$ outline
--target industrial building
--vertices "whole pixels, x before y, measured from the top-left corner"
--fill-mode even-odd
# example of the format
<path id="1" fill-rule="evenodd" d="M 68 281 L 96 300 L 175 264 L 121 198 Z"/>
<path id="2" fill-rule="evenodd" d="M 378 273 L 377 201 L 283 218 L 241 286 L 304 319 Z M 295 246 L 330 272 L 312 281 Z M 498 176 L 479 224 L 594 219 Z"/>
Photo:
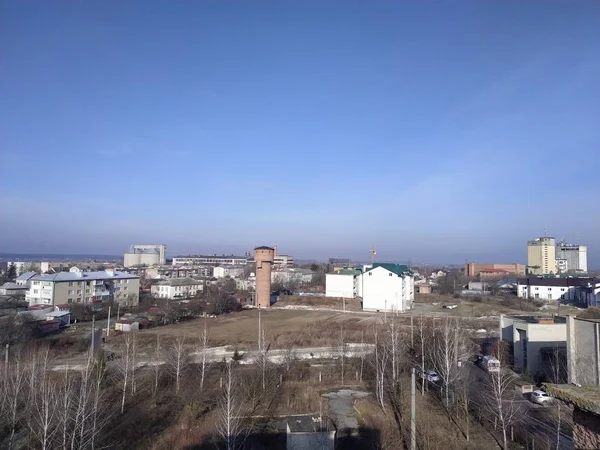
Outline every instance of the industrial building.
<path id="1" fill-rule="evenodd" d="M 175 299 L 183 299 L 198 296 L 204 289 L 204 282 L 200 280 L 196 280 L 191 278 L 174 278 L 167 280 L 163 280 L 151 286 L 151 294 L 158 298 Z"/>
<path id="2" fill-rule="evenodd" d="M 226 255 L 215 255 L 199 255 L 179 256 L 173 257 L 172 262 L 173 265 L 210 265 L 214 266 L 227 265 L 245 265 L 248 261 L 248 257 L 244 256 Z"/>
<path id="3" fill-rule="evenodd" d="M 374 264 L 364 266 L 364 271 L 355 278 L 356 288 L 357 295 L 362 298 L 363 310 L 376 311 L 396 311 L 401 312 L 411 309 L 414 301 L 414 275 L 408 266 L 404 265 L 387 263 L 372 263 Z"/>
<path id="4" fill-rule="evenodd" d="M 256 266 L 256 306 L 261 307 L 270 307 L 271 285 L 271 274 L 275 253 L 274 248 L 265 246 L 255 247 L 255 254 L 254 259 Z"/>
<path id="5" fill-rule="evenodd" d="M 221 266 L 218 266 L 213 269 L 213 276 L 216 278 L 222 278 L 229 277 L 234 278 L 239 277 L 243 275 L 245 266 L 241 265 L 225 265 Z"/>
<path id="6" fill-rule="evenodd" d="M 553 274 L 556 273 L 556 258 L 555 237 L 539 237 L 534 240 L 528 241 L 527 245 L 528 251 L 527 266 L 528 274 L 535 275 Z"/>
<path id="7" fill-rule="evenodd" d="M 134 245 L 130 246 L 129 251 L 124 254 L 124 267 L 146 266 L 163 265 L 166 263 L 166 245 Z"/>
<path id="8" fill-rule="evenodd" d="M 495 277 L 504 277 L 508 275 L 524 276 L 526 272 L 526 267 L 522 264 L 481 264 L 473 262 L 465 263 L 464 270 L 465 275 L 469 277 L 494 278 Z"/>
<path id="9" fill-rule="evenodd" d="M 70 303 L 99 303 L 111 300 L 129 304 L 137 304 L 139 300 L 139 277 L 125 272 L 120 272 L 110 269 L 94 272 L 85 272 L 75 268 L 70 272 L 60 272 L 55 274 L 37 275 L 30 279 L 30 287 L 26 294 L 26 300 L 30 305 L 35 304 L 56 305 Z"/>
<path id="10" fill-rule="evenodd" d="M 566 378 L 567 358 L 566 350 L 567 344 L 567 326 L 565 317 L 506 316 L 500 315 L 500 327 L 501 339 L 509 343 L 512 347 L 514 370 L 521 373 L 528 373 L 533 376 L 559 382 Z"/>
<path id="11" fill-rule="evenodd" d="M 583 245 L 572 245 L 562 241 L 556 246 L 556 260 L 557 268 L 559 273 L 587 273 L 588 269 L 587 262 L 587 246 Z"/>
<path id="12" fill-rule="evenodd" d="M 274 258 L 274 262 L 273 267 L 275 268 L 284 269 L 290 267 L 294 265 L 294 260 L 292 256 L 288 255 L 283 255 L 278 253 L 278 247 L 274 245 L 274 251 L 275 253 Z"/>

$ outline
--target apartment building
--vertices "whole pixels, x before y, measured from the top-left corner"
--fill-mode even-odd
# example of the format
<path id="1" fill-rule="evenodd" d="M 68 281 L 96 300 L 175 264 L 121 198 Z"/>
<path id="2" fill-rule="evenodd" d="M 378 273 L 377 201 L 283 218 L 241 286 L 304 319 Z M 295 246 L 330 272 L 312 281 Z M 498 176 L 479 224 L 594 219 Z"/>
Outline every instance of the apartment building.
<path id="1" fill-rule="evenodd" d="M 574 277 L 527 277 L 517 279 L 517 296 L 520 298 L 545 300 L 546 301 L 560 300 L 565 301 L 573 301 L 583 306 L 588 306 L 587 301 L 594 301 L 591 296 L 588 299 L 588 293 L 591 289 L 593 295 L 600 285 L 600 281 L 592 278 Z"/>
<path id="2" fill-rule="evenodd" d="M 230 266 L 218 266 L 213 269 L 213 276 L 216 278 L 222 278 L 229 277 L 234 278 L 242 276 L 244 273 L 244 266 L 240 265 L 236 266 L 232 265 Z"/>
<path id="3" fill-rule="evenodd" d="M 464 270 L 465 275 L 469 277 L 478 277 L 487 278 L 502 277 L 510 275 L 520 276 L 524 276 L 526 271 L 525 265 L 513 263 L 514 264 L 482 264 L 473 262 L 465 263 Z"/>
<path id="4" fill-rule="evenodd" d="M 204 287 L 204 282 L 200 280 L 196 280 L 191 278 L 172 278 L 172 279 L 161 281 L 151 287 L 151 294 L 158 298 L 173 299 L 183 299 L 197 296 L 197 295 L 203 291 Z"/>
<path id="5" fill-rule="evenodd" d="M 556 246 L 556 258 L 557 268 L 560 273 L 587 273 L 588 269 L 587 262 L 587 246 L 583 245 L 571 245 L 563 241 Z"/>
<path id="6" fill-rule="evenodd" d="M 173 257 L 172 265 L 240 265 L 245 265 L 248 261 L 248 257 L 244 256 L 224 255 L 218 255 L 199 255 L 179 256 Z"/>
<path id="7" fill-rule="evenodd" d="M 554 237 L 539 237 L 534 240 L 528 241 L 527 245 L 528 251 L 527 267 L 529 275 L 536 275 L 553 274 L 557 272 L 556 267 L 556 243 Z"/>
<path id="8" fill-rule="evenodd" d="M 376 263 L 364 266 L 364 272 L 355 278 L 356 288 L 357 295 L 362 298 L 363 310 L 378 311 L 397 311 L 401 312 L 411 309 L 414 301 L 414 276 L 409 266 L 389 263 Z"/>
<path id="9" fill-rule="evenodd" d="M 120 272 L 110 269 L 94 272 L 85 272 L 75 268 L 70 272 L 60 272 L 55 274 L 37 275 L 29 279 L 30 286 L 26 294 L 26 299 L 30 305 L 35 304 L 56 305 L 70 303 L 98 303 L 113 300 L 119 303 L 132 305 L 139 303 L 139 277 L 125 272 Z"/>
<path id="10" fill-rule="evenodd" d="M 326 297 L 349 298 L 354 298 L 357 294 L 356 290 L 355 277 L 359 276 L 361 273 L 360 269 L 343 268 L 326 274 Z"/>

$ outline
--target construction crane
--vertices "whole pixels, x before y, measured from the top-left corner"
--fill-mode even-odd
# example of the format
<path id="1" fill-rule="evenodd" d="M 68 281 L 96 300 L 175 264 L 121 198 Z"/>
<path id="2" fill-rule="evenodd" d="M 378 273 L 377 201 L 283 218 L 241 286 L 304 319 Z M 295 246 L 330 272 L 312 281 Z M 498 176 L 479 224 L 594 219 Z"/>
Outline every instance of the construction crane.
<path id="1" fill-rule="evenodd" d="M 375 248 L 375 246 L 373 246 L 370 251 L 371 255 L 371 261 L 373 265 L 375 261 L 375 259 L 377 252 Z"/>

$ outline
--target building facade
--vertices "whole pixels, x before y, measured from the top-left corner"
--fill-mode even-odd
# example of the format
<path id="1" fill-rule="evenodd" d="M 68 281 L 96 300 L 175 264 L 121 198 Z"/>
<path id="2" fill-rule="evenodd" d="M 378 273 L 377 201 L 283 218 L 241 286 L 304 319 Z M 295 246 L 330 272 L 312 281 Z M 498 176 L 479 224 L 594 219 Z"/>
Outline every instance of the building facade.
<path id="1" fill-rule="evenodd" d="M 528 277 L 517 279 L 517 295 L 519 298 L 532 299 L 537 299 L 547 301 L 554 301 L 558 300 L 575 302 L 583 306 L 587 306 L 588 299 L 586 294 L 590 289 L 600 285 L 600 281 L 592 278 L 570 277 L 559 278 L 549 277 Z"/>
<path id="2" fill-rule="evenodd" d="M 357 294 L 357 287 L 355 282 L 355 278 L 360 275 L 361 271 L 353 269 L 343 269 L 326 274 L 326 297 L 349 298 L 354 298 Z"/>
<path id="3" fill-rule="evenodd" d="M 161 281 L 151 286 L 151 294 L 157 298 L 174 299 L 183 299 L 197 296 L 203 292 L 204 288 L 204 282 L 200 280 L 196 280 L 191 278 L 174 278 Z"/>
<path id="4" fill-rule="evenodd" d="M 166 263 L 166 245 L 158 244 L 160 245 L 134 245 L 130 246 L 129 251 L 124 254 L 124 267 L 144 266 L 163 265 Z"/>
<path id="5" fill-rule="evenodd" d="M 271 283 L 278 283 L 294 285 L 299 285 L 308 284 L 312 282 L 315 273 L 308 269 L 298 268 L 290 268 L 286 269 L 273 270 L 271 273 Z"/>
<path id="6" fill-rule="evenodd" d="M 540 237 L 527 243 L 528 253 L 527 266 L 528 274 L 535 275 L 553 274 L 556 273 L 556 256 L 555 237 Z"/>
<path id="7" fill-rule="evenodd" d="M 213 272 L 213 276 L 216 278 L 223 278 L 228 277 L 235 278 L 239 277 L 243 275 L 245 266 L 241 265 L 226 265 L 214 267 Z"/>
<path id="8" fill-rule="evenodd" d="M 100 303 L 112 300 L 123 304 L 134 305 L 139 303 L 139 277 L 125 272 L 119 272 L 109 269 L 104 271 L 90 272 L 76 271 L 34 276 L 30 280 L 30 286 L 26 294 L 26 299 L 30 305 L 34 304 L 55 305 L 71 303 Z"/>
<path id="9" fill-rule="evenodd" d="M 248 262 L 248 258 L 244 256 L 224 255 L 218 255 L 201 255 L 179 256 L 173 257 L 172 264 L 176 265 L 244 265 Z"/>
<path id="10" fill-rule="evenodd" d="M 509 275 L 524 276 L 526 272 L 526 267 L 522 264 L 481 264 L 473 262 L 465 263 L 464 272 L 467 277 L 475 277 L 480 276 L 485 277 L 500 276 L 500 277 Z"/>
<path id="11" fill-rule="evenodd" d="M 406 265 L 382 263 L 373 263 L 375 264 L 365 266 L 365 271 L 355 278 L 356 288 L 357 294 L 362 298 L 363 310 L 376 311 L 397 311 L 401 312 L 411 309 L 414 301 L 414 275 Z"/>
<path id="12" fill-rule="evenodd" d="M 587 262 L 587 246 L 583 245 L 572 245 L 568 244 L 563 241 L 557 245 L 556 252 L 557 268 L 560 273 L 587 273 L 588 269 Z"/>

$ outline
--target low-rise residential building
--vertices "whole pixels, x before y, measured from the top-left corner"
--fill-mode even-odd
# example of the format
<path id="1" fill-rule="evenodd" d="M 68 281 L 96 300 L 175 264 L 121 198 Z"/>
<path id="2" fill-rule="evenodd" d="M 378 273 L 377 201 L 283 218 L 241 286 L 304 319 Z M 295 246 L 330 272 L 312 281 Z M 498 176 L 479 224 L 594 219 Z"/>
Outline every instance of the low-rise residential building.
<path id="1" fill-rule="evenodd" d="M 520 316 L 500 316 L 500 325 L 501 339 L 509 343 L 512 348 L 514 367 L 515 371 L 546 379 L 555 382 L 559 382 L 566 379 L 567 359 L 566 351 L 567 343 L 567 327 L 565 318 L 557 316 L 552 317 Z"/>
<path id="2" fill-rule="evenodd" d="M 128 269 L 129 272 L 145 276 L 148 279 L 171 278 L 205 278 L 213 276 L 213 267 L 206 265 L 199 266 L 187 265 L 178 266 L 166 265 L 161 266 L 157 266 L 145 268 L 136 268 Z"/>
<path id="3" fill-rule="evenodd" d="M 234 266 L 236 265 L 226 265 L 222 266 L 218 266 L 213 269 L 213 276 L 216 278 L 223 278 L 227 277 L 236 278 L 242 276 L 244 273 L 244 266 L 240 265 Z"/>
<path id="4" fill-rule="evenodd" d="M 218 255 L 200 255 L 178 256 L 172 258 L 172 265 L 241 265 L 245 265 L 248 261 L 248 257 L 244 256 L 226 255 Z"/>
<path id="5" fill-rule="evenodd" d="M 564 301 L 572 301 L 582 305 L 588 306 L 587 301 L 593 302 L 597 301 L 588 294 L 589 290 L 595 291 L 596 286 L 600 291 L 600 281 L 592 278 L 568 277 L 527 277 L 527 278 L 517 278 L 517 294 L 518 298 L 537 299 L 547 301 L 559 300 Z M 587 292 L 585 288 L 589 288 Z"/>
<path id="6" fill-rule="evenodd" d="M 15 282 L 5 282 L 0 288 L 0 295 L 24 296 L 29 288 L 25 285 L 19 284 Z"/>
<path id="7" fill-rule="evenodd" d="M 28 287 L 30 286 L 30 279 L 37 275 L 38 275 L 38 273 L 30 271 L 31 272 L 26 272 L 18 276 L 15 281 L 17 284 Z"/>
<path id="8" fill-rule="evenodd" d="M 355 279 L 361 273 L 360 269 L 353 269 L 345 268 L 326 274 L 326 297 L 353 298 L 357 295 Z"/>
<path id="9" fill-rule="evenodd" d="M 110 268 L 104 271 L 86 272 L 82 271 L 72 272 L 60 272 L 55 274 L 37 275 L 30 278 L 30 286 L 26 294 L 26 299 L 30 305 L 35 304 L 53 305 L 69 303 L 100 303 L 113 300 L 119 303 L 132 305 L 139 303 L 139 277 L 125 272 L 118 272 Z"/>
<path id="10" fill-rule="evenodd" d="M 173 299 L 183 299 L 198 296 L 204 289 L 204 281 L 192 279 L 193 278 L 171 278 L 173 279 L 163 280 L 151 286 L 151 294 L 158 298 Z"/>
<path id="11" fill-rule="evenodd" d="M 409 267 L 405 265 L 386 263 L 373 263 L 375 264 L 365 266 L 365 271 L 356 277 L 355 281 L 356 285 L 357 295 L 362 298 L 363 310 L 378 311 L 397 311 L 401 312 L 411 309 L 414 301 L 414 276 Z"/>

